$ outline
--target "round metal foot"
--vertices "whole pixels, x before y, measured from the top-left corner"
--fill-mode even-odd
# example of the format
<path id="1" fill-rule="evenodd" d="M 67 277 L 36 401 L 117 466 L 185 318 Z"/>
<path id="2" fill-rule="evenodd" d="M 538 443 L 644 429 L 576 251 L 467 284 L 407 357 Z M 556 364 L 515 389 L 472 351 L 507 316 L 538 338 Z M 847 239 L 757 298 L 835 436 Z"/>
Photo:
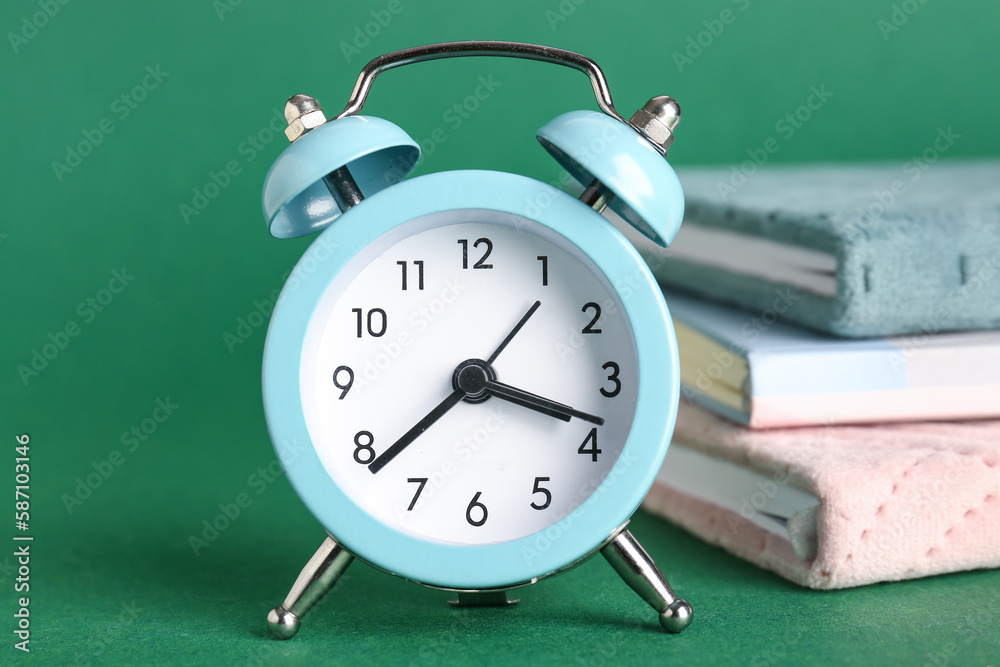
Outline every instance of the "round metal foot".
<path id="1" fill-rule="evenodd" d="M 691 605 L 685 600 L 681 599 L 677 599 L 664 611 L 659 615 L 660 625 L 667 631 L 671 633 L 678 633 L 684 630 L 691 623 L 693 612 Z"/>
<path id="2" fill-rule="evenodd" d="M 270 611 L 267 618 L 268 626 L 272 633 L 276 638 L 284 640 L 293 637 L 297 632 L 300 626 L 299 620 L 294 614 L 279 606 Z"/>

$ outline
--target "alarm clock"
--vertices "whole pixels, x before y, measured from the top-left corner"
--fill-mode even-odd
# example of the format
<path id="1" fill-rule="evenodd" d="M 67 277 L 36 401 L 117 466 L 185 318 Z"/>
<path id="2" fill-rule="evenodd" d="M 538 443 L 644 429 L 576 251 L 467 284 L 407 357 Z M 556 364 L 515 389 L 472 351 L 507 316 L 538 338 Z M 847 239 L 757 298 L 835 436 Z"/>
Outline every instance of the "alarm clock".
<path id="1" fill-rule="evenodd" d="M 604 75 L 593 61 L 574 52 L 528 44 L 478 41 L 437 44 L 387 53 L 364 66 L 345 111 L 329 120 L 314 98 L 295 94 L 284 107 L 290 146 L 274 161 L 263 187 L 263 209 L 269 232 L 280 239 L 321 232 L 288 278 L 270 320 L 263 360 L 263 402 L 270 436 L 281 457 L 289 481 L 329 535 L 298 577 L 284 602 L 268 614 L 269 629 L 280 639 L 294 636 L 305 613 L 332 587 L 354 559 L 426 586 L 453 591 L 460 606 L 507 605 L 508 591 L 567 570 L 599 552 L 656 611 L 665 630 L 678 633 L 690 623 L 693 609 L 675 595 L 657 567 L 626 527 L 662 463 L 673 430 L 680 390 L 676 340 L 663 296 L 636 248 L 600 213 L 607 207 L 660 246 L 669 244 L 682 221 L 684 193 L 665 157 L 681 113 L 676 101 L 666 96 L 653 98 L 626 122 L 614 108 Z M 588 74 L 600 111 L 571 111 L 544 125 L 537 140 L 584 189 L 579 198 L 522 175 L 478 170 L 442 172 L 406 179 L 421 154 L 417 143 L 394 123 L 359 113 L 375 78 L 384 70 L 431 59 L 486 55 L 524 58 L 568 66 Z"/>

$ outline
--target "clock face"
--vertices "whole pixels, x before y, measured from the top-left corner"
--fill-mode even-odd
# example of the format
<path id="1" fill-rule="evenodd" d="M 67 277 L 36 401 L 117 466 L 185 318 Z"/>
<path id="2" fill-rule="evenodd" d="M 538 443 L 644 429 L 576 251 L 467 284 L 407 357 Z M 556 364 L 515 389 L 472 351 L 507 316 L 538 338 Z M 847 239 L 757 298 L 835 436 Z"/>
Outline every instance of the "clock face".
<path id="1" fill-rule="evenodd" d="M 353 502 L 385 525 L 428 542 L 477 546 L 510 541 L 540 532 L 568 516 L 594 492 L 616 464 L 633 424 L 639 378 L 633 333 L 618 295 L 590 258 L 556 232 L 520 216 L 484 210 L 458 210 L 419 217 L 382 234 L 349 261 L 326 290 L 307 327 L 299 371 L 299 387 L 308 435 L 329 475 Z"/>

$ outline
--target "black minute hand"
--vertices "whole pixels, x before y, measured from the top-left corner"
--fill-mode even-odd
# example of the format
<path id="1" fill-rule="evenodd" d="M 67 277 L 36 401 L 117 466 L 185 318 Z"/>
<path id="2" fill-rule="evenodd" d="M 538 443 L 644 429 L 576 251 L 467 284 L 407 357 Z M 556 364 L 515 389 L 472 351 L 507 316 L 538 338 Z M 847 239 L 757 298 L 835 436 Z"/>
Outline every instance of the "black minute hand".
<path id="1" fill-rule="evenodd" d="M 457 389 L 379 456 L 368 465 L 369 469 L 373 474 L 378 472 L 415 439 L 465 397 L 465 391 Z"/>
<path id="2" fill-rule="evenodd" d="M 369 470 L 374 474 L 378 472 L 435 422 L 467 396 L 467 392 L 463 389 L 456 387 L 454 391 L 429 413 L 385 451 L 369 464 Z M 487 365 L 491 364 L 520 330 L 540 306 L 540 301 L 536 301 L 508 334 L 488 360 Z M 544 402 L 540 397 L 535 397 Z"/>

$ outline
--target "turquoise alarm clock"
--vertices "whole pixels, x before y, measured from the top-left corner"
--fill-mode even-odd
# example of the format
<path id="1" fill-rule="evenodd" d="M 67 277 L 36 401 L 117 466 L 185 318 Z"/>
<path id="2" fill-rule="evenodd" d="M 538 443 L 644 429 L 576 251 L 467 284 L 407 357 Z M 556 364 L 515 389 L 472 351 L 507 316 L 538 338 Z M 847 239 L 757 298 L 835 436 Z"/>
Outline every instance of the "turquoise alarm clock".
<path id="1" fill-rule="evenodd" d="M 508 605 L 507 591 L 569 569 L 599 551 L 656 611 L 665 630 L 678 633 L 691 620 L 691 606 L 675 594 L 625 525 L 654 480 L 673 432 L 679 393 L 677 347 L 666 304 L 647 266 L 626 238 L 600 214 L 607 207 L 661 246 L 670 243 L 682 221 L 683 192 L 665 156 L 681 111 L 671 97 L 655 97 L 627 121 L 616 113 L 603 73 L 589 58 L 560 49 L 509 42 L 457 42 L 413 48 L 380 56 L 364 67 L 345 111 L 329 121 L 314 98 L 294 95 L 284 108 L 291 144 L 272 165 L 263 189 L 263 208 L 270 234 L 287 239 L 323 230 L 286 283 L 270 321 L 263 361 L 264 407 L 271 437 L 278 451 L 303 451 L 282 461 L 293 487 L 329 535 L 301 573 L 285 601 L 268 615 L 269 627 L 279 639 L 294 636 L 304 615 L 335 583 L 354 558 L 426 586 L 454 591 L 459 605 Z M 387 69 L 430 59 L 483 55 L 520 57 L 573 67 L 589 75 L 601 111 L 572 111 L 541 127 L 537 139 L 585 189 L 579 199 L 533 179 L 507 173 L 470 170 L 436 173 L 405 180 L 419 158 L 419 145 L 397 126 L 379 118 L 358 115 L 376 76 Z"/>

